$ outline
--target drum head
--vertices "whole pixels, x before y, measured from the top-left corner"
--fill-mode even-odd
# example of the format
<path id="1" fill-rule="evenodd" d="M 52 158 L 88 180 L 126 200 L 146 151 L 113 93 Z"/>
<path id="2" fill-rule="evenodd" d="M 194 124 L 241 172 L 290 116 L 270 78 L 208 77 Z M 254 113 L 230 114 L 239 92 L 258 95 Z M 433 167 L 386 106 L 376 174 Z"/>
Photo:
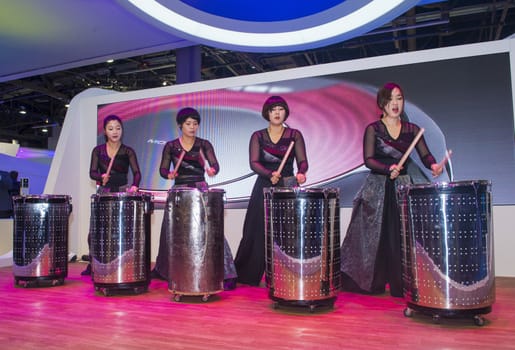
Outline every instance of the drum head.
<path id="1" fill-rule="evenodd" d="M 18 203 L 66 203 L 70 201 L 71 197 L 68 195 L 29 195 L 27 196 L 17 196 L 13 198 L 13 202 Z"/>
<path id="2" fill-rule="evenodd" d="M 113 192 L 111 193 L 93 194 L 91 197 L 92 200 L 97 201 L 126 201 L 130 200 L 137 201 L 142 201 L 149 200 L 153 197 L 147 193 L 140 193 L 118 192 Z"/>
<path id="3" fill-rule="evenodd" d="M 284 193 L 293 193 L 294 191 L 294 189 L 293 188 L 285 187 L 266 187 L 262 189 L 265 194 Z"/>
<path id="4" fill-rule="evenodd" d="M 489 191 L 491 186 L 491 182 L 487 180 L 462 180 L 464 181 L 450 182 L 444 182 L 421 184 L 411 184 L 399 186 L 398 190 L 400 193 L 417 194 L 442 193 L 454 193 L 481 192 L 485 192 Z"/>
<path id="5" fill-rule="evenodd" d="M 265 196 L 273 198 L 280 198 L 284 199 L 293 198 L 332 198 L 339 197 L 339 188 L 306 188 L 298 187 L 294 188 L 280 187 L 271 187 L 263 189 Z"/>
<path id="6" fill-rule="evenodd" d="M 169 190 L 169 194 L 172 193 L 185 193 L 198 192 L 202 192 L 196 188 L 190 187 L 174 187 Z"/>

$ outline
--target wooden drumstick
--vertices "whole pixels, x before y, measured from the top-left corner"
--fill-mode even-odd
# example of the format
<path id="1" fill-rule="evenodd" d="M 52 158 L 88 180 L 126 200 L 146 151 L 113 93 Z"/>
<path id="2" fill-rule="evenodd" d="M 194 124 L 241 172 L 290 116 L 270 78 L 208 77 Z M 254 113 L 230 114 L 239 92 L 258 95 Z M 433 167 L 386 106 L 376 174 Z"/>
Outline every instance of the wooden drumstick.
<path id="1" fill-rule="evenodd" d="M 109 178 L 110 173 L 114 162 L 114 160 L 119 149 L 120 149 L 120 144 L 115 151 L 112 158 L 111 158 L 107 169 L 105 175 L 106 173 L 106 178 Z M 106 145 L 106 154 L 107 152 L 107 143 Z M 106 185 L 103 183 L 101 184 L 104 186 Z M 109 181 L 107 179 L 106 183 Z"/>
<path id="2" fill-rule="evenodd" d="M 452 154 L 452 150 L 447 150 L 445 155 L 441 162 L 438 163 L 438 167 L 439 167 L 443 168 L 450 158 Z"/>
<path id="3" fill-rule="evenodd" d="M 204 163 L 204 168 L 207 172 L 207 169 L 209 169 L 209 165 L 207 160 L 203 152 L 201 147 L 200 150 L 200 155 Z"/>
<path id="4" fill-rule="evenodd" d="M 424 128 L 420 128 L 419 132 L 417 134 L 412 142 L 406 151 L 397 165 L 398 172 L 402 167 L 404 163 L 405 163 L 409 156 L 412 151 L 422 136 L 425 130 Z"/>
<path id="5" fill-rule="evenodd" d="M 279 174 L 281 173 L 288 158 L 291 152 L 294 145 L 294 141 L 291 141 L 287 150 L 277 170 L 277 171 Z"/>
<path id="6" fill-rule="evenodd" d="M 186 151 L 184 150 L 183 149 L 180 155 L 177 163 L 174 167 L 173 175 L 175 179 L 175 177 L 177 174 L 179 168 L 185 155 Z"/>
<path id="7" fill-rule="evenodd" d="M 424 128 L 420 128 L 419 131 L 412 142 L 409 146 L 408 148 L 401 158 L 395 169 L 397 169 L 399 173 L 400 172 L 404 163 L 405 163 L 413 149 L 416 145 L 422 136 L 425 130 Z M 393 179 L 392 175 L 390 175 L 390 178 Z"/>

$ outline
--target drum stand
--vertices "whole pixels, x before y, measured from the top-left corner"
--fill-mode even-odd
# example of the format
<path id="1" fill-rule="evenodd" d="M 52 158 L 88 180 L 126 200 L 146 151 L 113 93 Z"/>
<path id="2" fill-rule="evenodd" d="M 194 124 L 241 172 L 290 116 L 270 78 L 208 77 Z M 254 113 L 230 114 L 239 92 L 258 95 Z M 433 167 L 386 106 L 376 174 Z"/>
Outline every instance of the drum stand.
<path id="1" fill-rule="evenodd" d="M 291 307 L 305 307 L 309 308 L 309 313 L 314 313 L 315 309 L 322 307 L 327 307 L 332 309 L 337 298 L 332 298 L 327 300 L 317 301 L 285 301 L 287 300 L 275 301 L 272 305 L 272 309 L 277 309 L 282 306 Z"/>
<path id="2" fill-rule="evenodd" d="M 212 292 L 196 293 L 185 293 L 169 290 L 173 295 L 172 299 L 176 302 L 180 302 L 183 295 L 184 296 L 200 296 L 202 301 L 203 302 L 207 302 L 211 296 L 220 293 L 222 290 Z"/>
<path id="3" fill-rule="evenodd" d="M 64 284 L 64 277 L 49 276 L 47 277 L 15 277 L 15 287 L 20 285 L 25 288 L 32 287 L 42 287 L 55 286 L 59 286 Z"/>
<path id="4" fill-rule="evenodd" d="M 148 291 L 148 287 L 149 281 L 144 282 L 125 283 L 117 284 L 95 283 L 94 284 L 95 291 L 100 292 L 105 296 L 111 296 L 117 294 L 129 293 L 136 294 L 140 294 L 144 293 Z"/>
<path id="5" fill-rule="evenodd" d="M 336 296 L 324 299 L 316 300 L 288 300 L 274 296 L 274 292 L 271 287 L 269 290 L 269 298 L 273 301 L 272 308 L 277 309 L 282 306 L 287 307 L 298 307 L 309 308 L 309 312 L 312 313 L 314 312 L 316 308 L 325 307 L 330 308 L 334 308 L 334 304 L 337 298 Z"/>
<path id="6" fill-rule="evenodd" d="M 486 323 L 483 315 L 491 312 L 491 306 L 477 309 L 463 310 L 445 310 L 421 306 L 408 302 L 406 307 L 403 312 L 405 317 L 412 317 L 416 311 L 417 311 L 425 315 L 431 316 L 434 323 L 439 325 L 442 317 L 447 318 L 472 318 L 476 326 L 482 326 Z"/>

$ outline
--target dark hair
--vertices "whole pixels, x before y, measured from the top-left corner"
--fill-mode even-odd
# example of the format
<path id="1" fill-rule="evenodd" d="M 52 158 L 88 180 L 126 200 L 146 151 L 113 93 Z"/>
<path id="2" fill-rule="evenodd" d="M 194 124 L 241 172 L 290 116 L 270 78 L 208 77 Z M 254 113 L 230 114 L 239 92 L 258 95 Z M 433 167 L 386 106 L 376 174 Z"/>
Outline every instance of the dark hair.
<path id="1" fill-rule="evenodd" d="M 107 124 L 112 121 L 116 121 L 119 122 L 123 132 L 123 123 L 121 119 L 121 118 L 116 115 L 112 114 L 105 117 L 103 121 L 103 127 L 104 131 L 105 131 Z M 104 135 L 104 138 L 107 143 L 108 140 L 107 135 Z"/>
<path id="2" fill-rule="evenodd" d="M 195 109 L 190 107 L 186 107 L 178 111 L 176 118 L 176 123 L 180 126 L 185 122 L 187 118 L 191 118 L 195 120 L 200 124 L 201 118 L 199 112 Z"/>
<path id="3" fill-rule="evenodd" d="M 285 109 L 286 113 L 285 116 L 285 120 L 288 118 L 289 114 L 289 108 L 287 103 L 283 97 L 279 96 L 270 96 L 265 102 L 262 109 L 262 114 L 263 118 L 269 121 L 269 113 L 273 108 L 277 106 L 281 106 Z"/>
<path id="4" fill-rule="evenodd" d="M 112 114 L 105 117 L 103 121 L 103 125 L 104 131 L 107 125 L 110 121 L 118 121 L 122 127 L 123 130 L 123 123 L 121 119 L 121 118 L 116 115 Z"/>
<path id="5" fill-rule="evenodd" d="M 391 99 L 392 91 L 396 88 L 398 88 L 403 96 L 404 96 L 403 90 L 402 89 L 398 84 L 390 82 L 391 83 L 387 83 L 381 88 L 380 88 L 377 94 L 377 105 L 382 112 L 384 108 L 388 103 Z"/>

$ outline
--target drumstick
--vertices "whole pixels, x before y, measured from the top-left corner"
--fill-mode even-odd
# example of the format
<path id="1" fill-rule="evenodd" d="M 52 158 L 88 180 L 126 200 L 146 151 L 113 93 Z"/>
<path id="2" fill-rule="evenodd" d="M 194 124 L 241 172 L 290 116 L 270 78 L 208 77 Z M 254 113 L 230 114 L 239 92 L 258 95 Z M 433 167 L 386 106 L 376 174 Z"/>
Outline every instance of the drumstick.
<path id="1" fill-rule="evenodd" d="M 452 154 L 452 150 L 447 150 L 445 155 L 441 162 L 438 163 L 438 167 L 439 167 L 443 168 L 450 158 Z"/>
<path id="2" fill-rule="evenodd" d="M 180 155 L 177 163 L 174 167 L 173 175 L 175 179 L 175 177 L 184 157 L 186 152 L 187 151 L 183 150 L 182 151 Z"/>
<path id="3" fill-rule="evenodd" d="M 278 166 L 277 172 L 280 174 L 282 171 L 287 160 L 287 159 L 289 156 L 294 145 L 294 141 L 292 140 L 290 143 L 288 148 L 281 162 L 279 168 Z"/>
<path id="4" fill-rule="evenodd" d="M 424 128 L 420 128 L 419 132 L 417 134 L 412 142 L 406 151 L 401 158 L 395 169 L 397 169 L 400 173 L 400 169 L 401 171 L 403 165 L 407 159 L 421 137 L 425 130 Z M 393 179 L 392 175 L 390 175 L 390 178 Z"/>
<path id="5" fill-rule="evenodd" d="M 111 159 L 105 174 L 106 174 L 108 177 L 110 173 L 112 168 L 115 156 L 114 155 L 112 159 L 111 157 Z"/>
<path id="6" fill-rule="evenodd" d="M 400 171 L 401 168 L 408 158 L 410 154 L 422 136 L 425 130 L 424 128 L 420 128 L 419 132 L 417 134 L 412 142 L 406 151 L 397 165 L 397 169 Z"/>
<path id="7" fill-rule="evenodd" d="M 108 167 L 105 174 L 108 179 L 114 162 L 114 160 L 118 151 L 120 147 L 120 144 L 115 151 L 113 156 L 110 160 Z M 106 155 L 107 153 L 107 143 L 106 145 Z M 104 185 L 103 182 L 102 185 Z"/>

